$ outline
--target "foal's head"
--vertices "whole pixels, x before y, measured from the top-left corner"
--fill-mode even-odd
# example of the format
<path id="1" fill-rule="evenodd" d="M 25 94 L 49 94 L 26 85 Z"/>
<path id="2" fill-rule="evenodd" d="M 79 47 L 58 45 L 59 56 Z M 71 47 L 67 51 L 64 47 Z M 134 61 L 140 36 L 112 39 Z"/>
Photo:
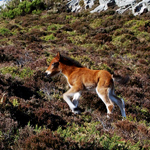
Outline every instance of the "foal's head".
<path id="1" fill-rule="evenodd" d="M 80 63 L 73 59 L 65 56 L 60 55 L 60 53 L 58 52 L 56 57 L 53 58 L 48 68 L 49 69 L 47 69 L 45 74 L 51 76 L 53 76 L 62 72 L 62 67 L 62 66 L 66 66 L 64 67 L 63 68 L 66 69 L 68 67 L 73 67 L 71 68 L 76 67 L 83 68 L 83 67 Z"/>
<path id="2" fill-rule="evenodd" d="M 61 72 L 60 63 L 60 57 L 61 57 L 59 52 L 58 52 L 56 57 L 53 58 L 48 68 L 45 73 L 46 75 L 53 76 L 59 74 Z"/>

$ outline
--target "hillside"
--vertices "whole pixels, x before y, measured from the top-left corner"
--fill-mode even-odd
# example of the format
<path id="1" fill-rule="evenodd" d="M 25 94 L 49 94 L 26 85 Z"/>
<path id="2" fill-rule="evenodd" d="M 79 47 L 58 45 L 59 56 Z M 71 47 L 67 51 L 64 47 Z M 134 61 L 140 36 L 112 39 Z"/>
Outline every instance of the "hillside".
<path id="1" fill-rule="evenodd" d="M 149 13 L 144 15 L 135 17 L 127 14 L 119 15 L 112 9 L 104 12 L 92 14 L 86 11 L 79 13 L 56 12 L 44 11 L 34 14 L 28 14 L 23 16 L 19 16 L 12 19 L 0 18 L 0 149 L 9 150 L 13 149 L 18 150 L 23 149 L 30 150 L 66 149 L 115 149 L 137 149 L 150 149 L 150 56 L 150 26 Z M 115 75 L 129 76 L 130 80 L 126 85 L 115 83 L 116 94 L 120 97 L 124 98 L 127 116 L 126 120 L 122 120 L 120 111 L 117 105 L 110 119 L 106 119 L 106 109 L 103 103 L 94 92 L 90 93 L 84 92 L 80 98 L 79 105 L 82 112 L 80 115 L 74 115 L 70 110 L 68 106 L 64 101 L 62 96 L 69 88 L 64 77 L 60 75 L 51 79 L 43 76 L 50 62 L 57 52 L 75 59 L 85 66 L 91 69 L 104 69 Z"/>

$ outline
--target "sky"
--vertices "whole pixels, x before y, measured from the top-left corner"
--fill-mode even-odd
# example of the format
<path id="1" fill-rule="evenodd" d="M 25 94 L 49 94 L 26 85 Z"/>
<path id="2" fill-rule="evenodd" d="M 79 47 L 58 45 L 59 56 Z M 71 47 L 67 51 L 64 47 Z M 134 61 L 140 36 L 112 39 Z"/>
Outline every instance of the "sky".
<path id="1" fill-rule="evenodd" d="M 5 4 L 4 0 L 0 0 L 0 6 L 4 4 Z"/>
<path id="2" fill-rule="evenodd" d="M 2 0 L 0 0 L 0 6 L 3 5 L 4 1 Z"/>

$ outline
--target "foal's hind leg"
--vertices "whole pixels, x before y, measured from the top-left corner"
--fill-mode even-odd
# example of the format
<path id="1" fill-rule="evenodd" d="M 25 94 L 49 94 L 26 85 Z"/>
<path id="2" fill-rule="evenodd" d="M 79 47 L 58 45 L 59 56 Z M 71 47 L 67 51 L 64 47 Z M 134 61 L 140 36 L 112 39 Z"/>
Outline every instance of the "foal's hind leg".
<path id="1" fill-rule="evenodd" d="M 98 87 L 97 86 L 96 91 L 98 95 L 104 103 L 106 105 L 107 111 L 107 116 L 109 119 L 109 114 L 111 114 L 114 107 L 113 103 L 112 102 L 109 98 L 108 94 L 109 90 L 109 88 L 105 87 L 107 88 L 103 87 Z"/>
<path id="2" fill-rule="evenodd" d="M 124 100 L 122 99 L 121 99 L 115 95 L 114 90 L 113 88 L 112 88 L 109 93 L 109 97 L 112 101 L 112 102 L 116 103 L 119 107 L 121 111 L 122 117 L 126 117 L 125 108 Z"/>

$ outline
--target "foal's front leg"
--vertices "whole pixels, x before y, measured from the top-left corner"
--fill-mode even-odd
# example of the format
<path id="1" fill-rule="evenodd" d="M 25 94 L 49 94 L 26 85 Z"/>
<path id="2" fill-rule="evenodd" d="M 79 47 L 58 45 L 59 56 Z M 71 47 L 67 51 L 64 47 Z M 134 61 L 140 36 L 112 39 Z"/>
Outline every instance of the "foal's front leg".
<path id="1" fill-rule="evenodd" d="M 77 92 L 77 89 L 72 87 L 70 90 L 63 94 L 63 98 L 69 106 L 73 113 L 78 114 L 80 113 L 80 111 L 75 109 L 78 107 L 78 100 L 80 96 L 80 92 Z M 70 97 L 73 97 L 73 102 L 71 102 Z"/>
<path id="2" fill-rule="evenodd" d="M 73 103 L 76 107 L 77 108 L 79 103 L 78 100 L 81 95 L 81 92 L 78 92 L 74 94 L 72 102 L 73 102 Z"/>

